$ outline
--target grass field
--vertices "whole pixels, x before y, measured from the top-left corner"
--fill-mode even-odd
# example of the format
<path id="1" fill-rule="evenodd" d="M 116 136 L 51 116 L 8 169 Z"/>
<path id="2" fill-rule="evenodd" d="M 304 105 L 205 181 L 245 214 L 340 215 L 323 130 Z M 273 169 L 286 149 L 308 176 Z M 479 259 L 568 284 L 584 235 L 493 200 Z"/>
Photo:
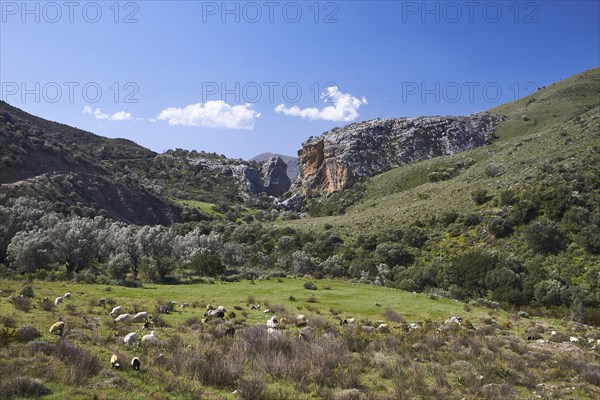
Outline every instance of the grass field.
<path id="1" fill-rule="evenodd" d="M 563 346 L 569 335 L 600 337 L 600 332 L 592 331 L 558 320 L 535 318 L 519 318 L 516 314 L 398 290 L 332 280 L 313 280 L 318 290 L 304 289 L 305 279 L 293 278 L 269 279 L 231 283 L 200 283 L 185 285 L 161 285 L 147 284 L 140 288 L 58 282 L 32 281 L 33 307 L 27 312 L 17 309 L 7 296 L 19 294 L 28 283 L 24 281 L 1 280 L 0 314 L 3 340 L 0 349 L 0 375 L 13 376 L 17 373 L 41 379 L 51 391 L 44 399 L 84 399 L 96 395 L 100 399 L 187 399 L 191 398 L 228 399 L 241 398 L 231 392 L 236 388 L 247 390 L 242 398 L 273 399 L 338 399 L 336 391 L 357 386 L 372 399 L 392 399 L 400 391 L 412 394 L 408 398 L 423 398 L 460 395 L 466 398 L 529 398 L 533 389 L 518 380 L 513 383 L 507 397 L 481 396 L 486 393 L 483 384 L 463 382 L 462 372 L 452 371 L 453 350 L 463 355 L 462 346 L 487 346 L 501 355 L 492 364 L 501 363 L 502 368 L 512 369 L 491 333 L 512 352 L 535 355 L 540 359 L 528 367 L 540 373 L 535 379 L 552 382 L 555 388 L 552 392 L 566 398 L 593 398 L 600 392 L 587 382 L 565 382 L 564 370 L 543 377 L 542 370 L 552 364 L 548 355 L 538 355 L 541 350 L 527 347 L 524 338 L 534 330 L 549 338 L 549 330 L 557 330 L 560 340 L 547 346 Z M 252 326 L 263 327 L 272 314 L 262 313 L 267 307 L 292 322 L 297 314 L 305 314 L 315 332 L 334 332 L 336 339 L 320 339 L 318 335 L 304 343 L 311 349 L 310 356 L 301 360 L 278 360 L 287 367 L 275 373 L 271 358 L 288 351 L 297 352 L 299 328 L 289 323 L 277 343 L 248 338 L 248 331 L 237 337 L 216 339 L 217 325 L 201 322 L 206 304 L 223 305 L 228 312 L 225 318 L 241 332 Z M 190 302 L 190 307 L 183 309 L 176 306 L 172 313 L 160 315 L 160 326 L 144 329 L 141 323 L 114 324 L 108 314 L 113 305 L 121 305 L 124 312 L 147 311 L 156 316 L 158 304 Z M 49 350 L 36 351 L 22 341 L 10 341 L 8 332 L 27 325 L 37 328 L 41 333 L 37 346 L 72 344 L 84 351 L 69 359 Z M 223 366 L 208 356 L 215 353 L 244 365 L 232 382 L 221 376 L 216 378 L 206 371 L 188 374 L 187 368 L 194 368 L 199 358 L 208 357 L 207 365 L 219 371 Z M 148 333 L 152 328 L 162 343 L 157 349 L 140 347 L 127 348 L 121 340 L 126 333 L 137 331 L 140 336 Z M 109 358 L 115 352 L 126 364 L 134 355 L 141 358 L 144 366 L 139 373 L 126 368 L 120 371 L 110 370 Z M 436 333 L 436 328 L 452 315 L 460 316 L 474 325 L 475 330 L 458 327 Z M 64 340 L 50 334 L 47 328 L 63 316 L 67 327 Z M 392 327 L 390 333 L 363 333 L 362 325 L 376 325 L 382 320 Z M 257 370 L 265 383 L 260 396 L 248 395 L 248 385 L 256 379 Z M 57 306 L 44 309 L 41 298 L 49 297 L 51 302 L 67 291 L 73 295 Z M 330 354 L 324 360 L 318 354 L 331 346 L 339 346 L 340 360 Z M 339 323 L 340 318 L 356 318 L 358 327 L 343 328 Z M 247 353 L 249 343 L 265 347 L 265 351 L 251 357 Z M 485 382 L 506 382 L 506 376 L 490 373 Z M 565 349 L 583 354 L 590 351 L 587 343 Z M 303 376 L 305 370 L 307 383 L 299 386 L 291 377 L 295 373 Z M 404 327 L 414 321 L 421 327 L 414 332 L 405 332 Z M 97 305 L 99 298 L 105 298 L 110 305 L 103 307 Z M 472 364 L 481 356 L 464 354 Z M 400 364 L 412 371 L 409 377 L 404 376 Z M 423 374 L 425 382 L 414 381 L 414 374 Z M 440 379 L 444 386 L 439 390 L 435 388 L 435 379 Z M 251 304 L 261 304 L 261 310 L 250 310 Z M 84 316 L 93 321 L 93 331 L 86 322 Z M 576 387 L 575 391 L 565 392 L 566 385 Z M 0 383 L 0 398 L 7 389 Z M 329 366 L 326 361 L 331 358 L 336 364 Z M 476 362 L 483 368 L 484 359 Z M 597 366 L 585 364 L 594 371 Z M 531 377 L 521 376 L 523 382 Z"/>

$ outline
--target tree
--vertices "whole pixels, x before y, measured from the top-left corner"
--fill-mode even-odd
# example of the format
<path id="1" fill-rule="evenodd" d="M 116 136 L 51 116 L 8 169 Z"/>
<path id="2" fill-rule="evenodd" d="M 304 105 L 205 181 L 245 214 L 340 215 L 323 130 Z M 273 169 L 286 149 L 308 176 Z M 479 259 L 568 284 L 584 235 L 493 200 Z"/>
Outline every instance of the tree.
<path id="1" fill-rule="evenodd" d="M 567 239 L 563 232 L 559 228 L 558 224 L 553 221 L 546 219 L 542 219 L 531 224 L 525 229 L 525 238 L 530 247 L 536 252 L 544 254 L 554 254 L 559 252 L 564 249 L 567 243 Z"/>
<path id="2" fill-rule="evenodd" d="M 17 271 L 21 273 L 28 273 L 33 272 L 39 268 L 48 268 L 52 260 L 52 244 L 45 232 L 38 228 L 30 231 L 22 231 L 16 234 L 12 239 L 7 249 L 7 257 L 11 262 L 11 266 Z"/>
<path id="3" fill-rule="evenodd" d="M 130 261 L 129 256 L 125 253 L 119 253 L 112 257 L 109 261 L 107 265 L 107 271 L 109 276 L 113 279 L 120 281 L 124 281 L 130 268 Z"/>
<path id="4" fill-rule="evenodd" d="M 197 250 L 193 255 L 190 262 L 189 267 L 191 269 L 196 273 L 203 276 L 214 277 L 219 275 L 224 272 L 224 267 L 218 254 L 208 251 Z"/>
<path id="5" fill-rule="evenodd" d="M 406 247 L 403 243 L 393 242 L 386 242 L 378 245 L 375 250 L 375 253 L 383 263 L 391 266 L 404 265 L 409 265 L 414 261 L 414 257 L 410 251 Z"/>

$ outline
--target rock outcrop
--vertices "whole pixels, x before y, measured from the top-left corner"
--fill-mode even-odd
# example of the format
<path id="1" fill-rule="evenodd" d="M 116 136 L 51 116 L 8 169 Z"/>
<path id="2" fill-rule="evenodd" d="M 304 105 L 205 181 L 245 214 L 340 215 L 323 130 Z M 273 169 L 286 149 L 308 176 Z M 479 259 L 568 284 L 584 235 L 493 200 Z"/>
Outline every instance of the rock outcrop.
<path id="1" fill-rule="evenodd" d="M 272 196 L 279 197 L 289 190 L 291 183 L 290 179 L 287 174 L 287 166 L 281 157 L 272 157 L 263 163 L 260 174 L 261 182 L 264 190 L 263 191 Z"/>
<path id="2" fill-rule="evenodd" d="M 331 193 L 348 188 L 362 178 L 372 176 L 398 166 L 413 162 L 440 156 L 454 154 L 483 145 L 492 138 L 498 123 L 502 121 L 502 117 L 485 113 L 458 117 L 446 116 L 388 119 L 379 119 L 351 124 L 343 128 L 336 128 L 318 137 L 309 138 L 298 153 L 299 157 L 299 177 L 294 183 L 293 190 L 307 196 L 314 192 Z"/>
<path id="3" fill-rule="evenodd" d="M 287 174 L 287 166 L 281 157 L 272 157 L 263 162 L 262 166 L 258 169 L 249 165 L 245 161 L 241 160 L 224 159 L 218 160 L 211 160 L 199 157 L 191 159 L 188 162 L 198 168 L 211 170 L 219 173 L 225 176 L 234 176 L 238 181 L 243 192 L 249 195 L 256 195 L 264 192 L 270 196 L 279 197 L 290 189 L 291 182 Z"/>

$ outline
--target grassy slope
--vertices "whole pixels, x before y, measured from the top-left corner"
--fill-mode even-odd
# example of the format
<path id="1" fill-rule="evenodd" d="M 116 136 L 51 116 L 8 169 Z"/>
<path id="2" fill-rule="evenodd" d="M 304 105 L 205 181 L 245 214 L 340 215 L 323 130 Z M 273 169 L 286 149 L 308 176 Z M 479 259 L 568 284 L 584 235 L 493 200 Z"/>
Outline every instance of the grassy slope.
<path id="1" fill-rule="evenodd" d="M 390 308 L 405 316 L 407 322 L 431 320 L 440 323 L 451 315 L 461 315 L 478 327 L 483 326 L 483 321 L 491 317 L 499 323 L 513 323 L 511 336 L 523 336 L 526 325 L 533 321 L 554 327 L 562 326 L 562 322 L 546 319 L 516 320 L 505 312 L 476 307 L 465 310 L 463 303 L 445 299 L 434 300 L 423 294 L 415 294 L 392 289 L 327 280 L 315 280 L 319 290 L 310 291 L 303 288 L 304 279 L 289 279 L 220 284 L 168 285 L 146 285 L 142 288 L 109 287 L 102 285 L 79 284 L 72 282 L 50 282 L 36 281 L 32 284 L 37 300 L 47 295 L 51 299 L 70 290 L 74 295 L 49 312 L 38 307 L 26 313 L 17 310 L 4 297 L 0 301 L 0 316 L 15 318 L 17 326 L 32 325 L 42 332 L 42 340 L 54 342 L 59 338 L 48 333 L 48 327 L 61 316 L 65 318 L 69 331 L 66 338 L 97 356 L 108 368 L 111 353 L 116 352 L 123 358 L 138 356 L 143 359 L 151 356 L 142 349 L 127 350 L 120 340 L 124 333 L 137 330 L 139 334 L 146 334 L 137 323 L 119 332 L 113 329 L 113 323 L 108 315 L 111 305 L 104 308 L 96 306 L 98 298 L 112 299 L 124 308 L 124 312 L 134 312 L 134 308 L 154 312 L 158 298 L 163 301 L 198 302 L 198 308 L 177 309 L 171 314 L 164 317 L 170 328 L 153 328 L 162 342 L 175 335 L 183 337 L 185 342 L 193 344 L 198 334 L 187 327 L 186 320 L 193 317 L 202 318 L 205 303 L 224 306 L 231 311 L 237 304 L 249 312 L 245 323 L 265 323 L 270 316 L 258 311 L 250 311 L 246 303 L 250 296 L 265 309 L 268 303 L 271 307 L 284 306 L 287 311 L 280 313 L 292 318 L 299 313 L 305 314 L 309 320 L 318 318 L 338 324 L 331 314 L 332 309 L 339 311 L 342 317 L 354 317 L 358 320 L 385 320 L 384 310 Z M 142 399 L 151 397 L 151 393 L 160 394 L 160 398 L 181 398 L 174 394 L 165 394 L 164 383 L 170 376 L 168 371 L 159 370 L 147 366 L 143 373 L 137 374 L 127 369 L 117 375 L 136 390 L 125 393 L 110 387 L 102 387 L 111 374 L 101 373 L 92 379 L 95 388 L 99 387 L 105 399 Z M 90 388 L 62 384 L 49 376 L 45 380 L 54 393 L 45 399 L 89 398 Z M 202 387 L 209 398 L 235 398 L 225 391 Z M 19 282 L 0 280 L 1 287 L 6 291 L 19 291 L 23 284 Z M 90 316 L 97 327 L 97 337 L 93 338 L 83 319 L 83 315 Z M 317 303 L 305 302 L 309 295 L 316 295 Z M 5 367 L 8 360 L 0 361 L 0 368 Z M 236 311 L 238 320 L 243 319 L 241 311 Z M 381 308 L 374 305 L 375 300 L 381 303 Z M 293 302 L 289 300 L 290 294 L 297 299 Z M 59 363 L 55 368 L 64 369 Z M 23 372 L 28 367 L 23 363 Z"/>
<path id="2" fill-rule="evenodd" d="M 455 155 L 431 159 L 397 168 L 368 179 L 366 183 L 366 194 L 362 202 L 352 207 L 343 216 L 310 218 L 282 223 L 302 229 L 319 230 L 326 224 L 331 224 L 339 231 L 350 236 L 359 231 L 377 231 L 381 228 L 407 224 L 415 220 L 446 211 L 469 212 L 475 208 L 469 192 L 475 187 L 482 186 L 493 192 L 513 186 L 539 174 L 541 165 L 559 155 L 566 157 L 576 157 L 591 146 L 600 144 L 600 120 L 600 68 L 595 68 L 545 88 L 518 101 L 500 106 L 488 111 L 507 116 L 508 120 L 501 124 L 497 133 L 499 139 L 493 144 Z M 432 183 L 428 182 L 428 174 L 442 167 L 454 164 L 467 157 L 475 159 L 477 163 L 456 177 L 447 181 Z M 485 167 L 491 163 L 501 164 L 505 173 L 499 177 L 490 178 L 485 175 Z M 571 132 L 571 142 L 567 144 L 560 134 L 565 129 Z M 574 121 L 579 116 L 583 124 Z M 528 121 L 523 120 L 521 116 L 526 116 Z"/>

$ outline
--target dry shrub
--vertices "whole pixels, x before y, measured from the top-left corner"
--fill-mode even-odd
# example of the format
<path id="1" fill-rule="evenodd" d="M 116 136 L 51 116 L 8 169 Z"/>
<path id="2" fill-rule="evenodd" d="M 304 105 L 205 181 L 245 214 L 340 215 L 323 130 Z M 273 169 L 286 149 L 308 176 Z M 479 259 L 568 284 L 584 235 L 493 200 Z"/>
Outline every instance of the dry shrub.
<path id="1" fill-rule="evenodd" d="M 17 339 L 24 342 L 29 342 L 40 337 L 42 335 L 41 334 L 35 327 L 31 326 L 24 326 L 20 328 L 16 331 L 16 333 Z"/>
<path id="2" fill-rule="evenodd" d="M 405 316 L 390 308 L 386 308 L 382 313 L 383 318 L 388 321 L 392 322 L 401 323 L 406 323 L 406 319 Z"/>
<path id="3" fill-rule="evenodd" d="M 260 400 L 264 399 L 263 393 L 264 394 L 266 385 L 264 376 L 262 376 L 256 373 L 250 373 L 241 376 L 238 382 L 238 392 L 241 399 L 246 400 Z"/>
<path id="4" fill-rule="evenodd" d="M 428 368 L 429 374 L 435 384 L 438 388 L 447 388 L 450 386 L 447 379 L 445 368 L 441 364 L 437 363 L 431 363 Z"/>
<path id="5" fill-rule="evenodd" d="M 18 376 L 0 384 L 0 398 L 6 399 L 15 398 L 37 398 L 51 393 L 50 389 L 44 385 L 42 381 L 38 379 L 34 379 L 27 376 Z"/>
<path id="6" fill-rule="evenodd" d="M 24 297 L 18 297 L 13 300 L 13 304 L 16 309 L 25 312 L 29 312 L 32 308 L 32 303 L 30 298 Z"/>
<path id="7" fill-rule="evenodd" d="M 65 340 L 61 340 L 54 345 L 54 352 L 63 362 L 71 367 L 66 381 L 71 384 L 80 384 L 86 379 L 97 374 L 101 368 L 101 362 L 93 355 L 71 343 Z"/>

